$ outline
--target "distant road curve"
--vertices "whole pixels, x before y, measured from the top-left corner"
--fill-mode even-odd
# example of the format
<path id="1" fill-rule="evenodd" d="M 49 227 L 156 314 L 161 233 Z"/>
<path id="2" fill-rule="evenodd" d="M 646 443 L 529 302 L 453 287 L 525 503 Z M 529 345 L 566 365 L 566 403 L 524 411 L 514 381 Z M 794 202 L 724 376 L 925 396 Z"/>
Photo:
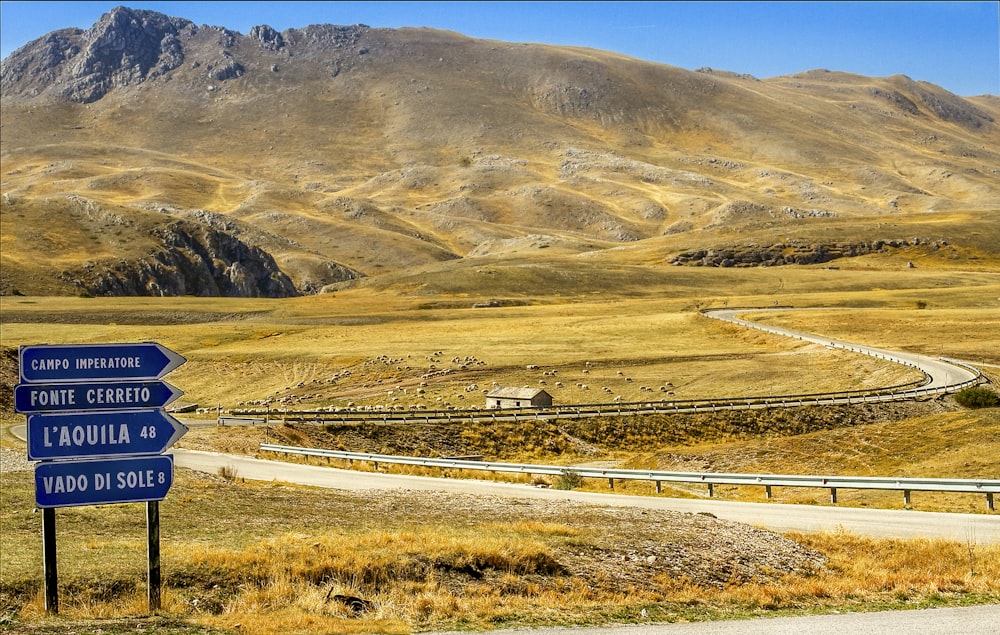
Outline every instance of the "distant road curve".
<path id="1" fill-rule="evenodd" d="M 920 388 L 899 391 L 903 394 L 910 392 L 918 394 L 932 390 L 945 389 L 975 380 L 979 376 L 973 370 L 949 360 L 911 353 L 892 351 L 831 338 L 758 323 L 737 317 L 748 312 L 823 311 L 843 310 L 832 308 L 786 308 L 776 308 L 756 309 L 752 308 L 713 310 L 702 312 L 707 317 L 721 320 L 742 326 L 801 340 L 860 353 L 908 365 L 923 370 L 930 378 L 930 382 Z"/>

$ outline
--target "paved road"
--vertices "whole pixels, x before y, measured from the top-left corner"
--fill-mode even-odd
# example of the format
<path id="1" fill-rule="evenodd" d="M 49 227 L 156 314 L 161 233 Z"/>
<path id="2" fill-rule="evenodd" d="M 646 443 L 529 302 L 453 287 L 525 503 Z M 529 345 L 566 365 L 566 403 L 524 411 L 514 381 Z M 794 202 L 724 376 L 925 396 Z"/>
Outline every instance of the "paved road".
<path id="1" fill-rule="evenodd" d="M 488 494 L 508 497 L 574 501 L 605 506 L 627 506 L 695 513 L 708 512 L 720 518 L 763 527 L 776 531 L 832 531 L 840 528 L 863 535 L 882 537 L 913 538 L 918 537 L 945 538 L 963 541 L 974 539 L 977 543 L 1000 542 L 1000 515 L 925 512 L 910 510 L 879 510 L 855 508 L 670 498 L 649 496 L 631 496 L 538 488 L 525 485 L 468 479 L 449 479 L 364 472 L 257 459 L 244 456 L 178 449 L 174 451 L 176 466 L 217 474 L 221 467 L 235 468 L 238 476 L 252 480 L 277 481 L 327 488 L 359 491 L 393 489 Z"/>
<path id="2" fill-rule="evenodd" d="M 775 311 L 813 311 L 817 309 L 807 309 L 782 308 L 784 309 L 732 309 L 708 311 L 703 314 L 708 317 L 726 321 L 743 326 L 801 340 L 861 353 L 910 365 L 921 369 L 931 377 L 931 382 L 917 390 L 902 392 L 911 392 L 920 393 L 930 389 L 940 389 L 973 380 L 977 375 L 970 370 L 944 360 L 923 355 L 882 349 L 848 342 L 818 335 L 810 334 L 776 326 L 762 325 L 736 316 L 750 312 Z"/>
<path id="3" fill-rule="evenodd" d="M 924 635 L 987 635 L 1000 633 L 1000 604 L 970 607 L 810 616 L 802 617 L 764 618 L 748 620 L 707 622 L 683 624 L 625 625 L 587 628 L 545 628 L 490 631 L 490 635 L 800 635 Z M 457 631 L 436 635 L 460 635 Z"/>

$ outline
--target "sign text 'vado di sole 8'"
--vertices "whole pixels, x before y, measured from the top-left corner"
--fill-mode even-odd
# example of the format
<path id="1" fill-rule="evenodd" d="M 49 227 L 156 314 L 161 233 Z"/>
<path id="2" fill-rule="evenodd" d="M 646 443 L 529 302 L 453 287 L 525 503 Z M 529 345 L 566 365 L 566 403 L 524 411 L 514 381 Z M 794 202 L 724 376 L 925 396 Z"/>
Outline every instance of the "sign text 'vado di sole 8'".
<path id="1" fill-rule="evenodd" d="M 173 479 L 173 455 L 154 455 L 139 457 L 112 459 L 43 462 L 36 466 L 35 473 L 36 504 L 40 508 L 50 508 L 74 506 L 113 504 L 162 500 L 170 489 Z"/>

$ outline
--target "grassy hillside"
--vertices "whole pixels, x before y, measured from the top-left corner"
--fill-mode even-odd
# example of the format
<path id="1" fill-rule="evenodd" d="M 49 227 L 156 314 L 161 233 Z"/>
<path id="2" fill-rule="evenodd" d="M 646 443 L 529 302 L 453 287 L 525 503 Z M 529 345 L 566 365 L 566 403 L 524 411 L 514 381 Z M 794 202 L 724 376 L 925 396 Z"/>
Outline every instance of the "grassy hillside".
<path id="1" fill-rule="evenodd" d="M 389 30 L 330 26 L 287 31 L 282 46 L 215 29 L 187 29 L 178 36 L 185 63 L 137 82 L 114 85 L 99 99 L 82 104 L 57 95 L 87 79 L 73 76 L 68 63 L 34 71 L 34 48 L 5 59 L 2 122 L 2 293 L 73 295 L 100 287 L 97 281 L 123 269 L 140 272 L 159 250 L 177 248 L 157 237 L 155 229 L 179 220 L 213 228 L 269 253 L 302 293 L 347 280 L 418 273 L 432 285 L 453 279 L 473 260 L 541 259 L 543 267 L 575 269 L 580 259 L 596 264 L 584 277 L 600 277 L 602 269 L 628 264 L 658 276 L 676 254 L 705 249 L 751 250 L 784 243 L 785 250 L 854 247 L 874 241 L 907 241 L 906 248 L 885 248 L 919 264 L 996 269 L 996 171 L 1000 161 L 1000 101 L 990 97 L 967 100 L 906 77 L 871 78 L 820 71 L 762 80 L 720 72 L 693 72 L 594 50 L 485 41 L 427 29 Z M 223 64 L 240 64 L 243 73 L 223 80 L 212 74 Z M 591 284 L 570 276 L 563 285 Z M 139 283 L 137 293 L 157 295 Z"/>

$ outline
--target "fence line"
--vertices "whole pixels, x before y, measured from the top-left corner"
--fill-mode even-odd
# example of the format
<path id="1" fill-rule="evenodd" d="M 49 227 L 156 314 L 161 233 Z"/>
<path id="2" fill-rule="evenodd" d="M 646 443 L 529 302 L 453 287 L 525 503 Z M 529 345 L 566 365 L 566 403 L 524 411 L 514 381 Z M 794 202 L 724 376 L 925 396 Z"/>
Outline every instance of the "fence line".
<path id="1" fill-rule="evenodd" d="M 377 470 L 380 463 L 533 475 L 606 479 L 613 490 L 615 480 L 654 481 L 657 493 L 662 492 L 662 482 L 706 484 L 710 497 L 714 494 L 714 485 L 748 485 L 765 487 L 766 498 L 772 498 L 772 487 L 807 487 L 829 489 L 831 503 L 837 503 L 837 489 L 863 489 L 903 491 L 905 505 L 911 504 L 911 491 L 926 491 L 985 494 L 988 511 L 994 511 L 994 495 L 1000 492 L 1000 480 L 992 479 L 907 478 L 875 477 L 676 472 L 667 471 L 523 464 L 458 459 L 375 454 L 271 444 L 260 444 L 260 450 L 288 455 L 321 457 L 340 460 L 372 462 Z"/>

